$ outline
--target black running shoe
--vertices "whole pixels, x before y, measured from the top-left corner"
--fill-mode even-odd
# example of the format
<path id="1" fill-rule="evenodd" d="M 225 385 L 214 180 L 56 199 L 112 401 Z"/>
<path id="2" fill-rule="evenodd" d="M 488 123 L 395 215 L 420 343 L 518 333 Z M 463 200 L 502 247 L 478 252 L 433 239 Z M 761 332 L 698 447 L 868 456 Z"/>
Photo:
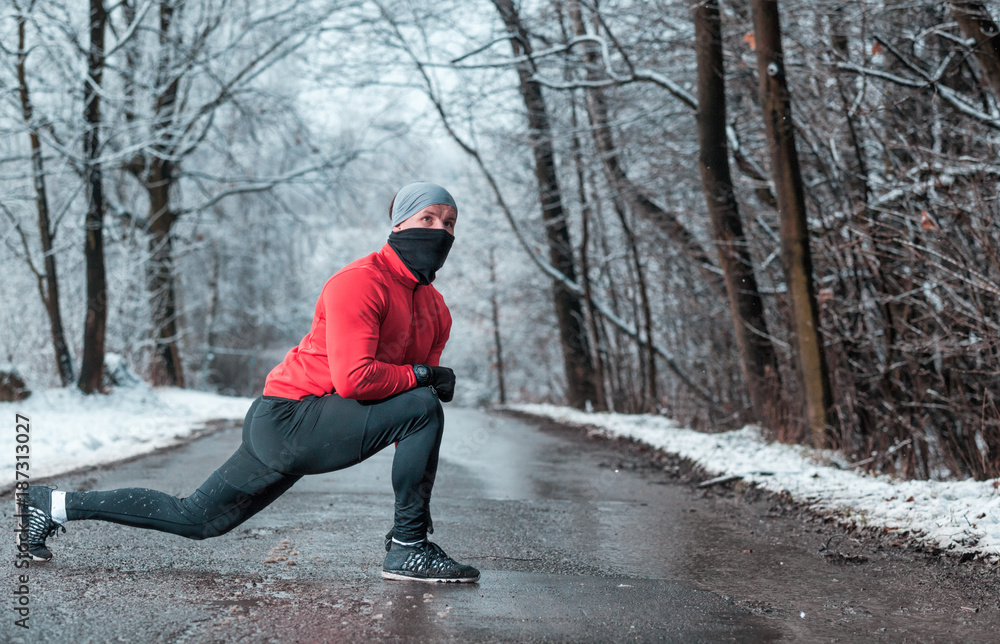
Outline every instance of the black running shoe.
<path id="1" fill-rule="evenodd" d="M 17 543 L 20 548 L 26 541 L 28 552 L 34 561 L 48 561 L 52 559 L 52 553 L 46 546 L 46 539 L 54 534 L 60 529 L 65 533 L 65 527 L 51 519 L 51 495 L 54 488 L 46 486 L 30 485 L 27 495 L 15 495 L 15 505 L 19 528 L 27 528 L 22 532 L 17 532 Z"/>
<path id="2" fill-rule="evenodd" d="M 438 545 L 426 540 L 415 545 L 402 545 L 393 541 L 384 563 L 382 575 L 384 579 L 430 582 L 447 582 L 470 583 L 478 581 L 481 573 L 471 566 L 459 564 L 446 554 Z"/>

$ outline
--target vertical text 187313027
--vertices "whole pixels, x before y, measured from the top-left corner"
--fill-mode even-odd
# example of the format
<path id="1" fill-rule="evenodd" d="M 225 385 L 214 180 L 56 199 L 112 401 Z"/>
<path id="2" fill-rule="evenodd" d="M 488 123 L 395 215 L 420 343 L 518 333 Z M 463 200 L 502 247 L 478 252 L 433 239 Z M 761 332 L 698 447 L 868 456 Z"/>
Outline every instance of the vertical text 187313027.
<path id="1" fill-rule="evenodd" d="M 15 616 L 14 625 L 29 629 L 28 621 L 30 613 L 29 580 L 27 570 L 30 566 L 31 558 L 28 548 L 27 530 L 28 526 L 26 511 L 30 465 L 30 419 L 22 414 L 16 413 L 15 458 L 15 538 L 17 545 L 17 553 L 14 564 L 15 569 L 20 569 L 16 577 L 15 588 L 13 592 L 14 602 L 13 608 Z"/>

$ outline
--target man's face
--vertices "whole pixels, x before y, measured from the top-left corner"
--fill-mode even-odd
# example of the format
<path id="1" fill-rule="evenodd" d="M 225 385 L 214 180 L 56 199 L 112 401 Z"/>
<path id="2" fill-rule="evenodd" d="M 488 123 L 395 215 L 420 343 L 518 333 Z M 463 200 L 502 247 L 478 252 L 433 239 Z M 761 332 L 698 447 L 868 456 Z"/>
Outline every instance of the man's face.
<path id="1" fill-rule="evenodd" d="M 454 235 L 457 218 L 457 211 L 449 205 L 435 204 L 424 208 L 399 224 L 392 227 L 392 232 L 398 232 L 406 229 L 415 228 L 442 229 Z"/>

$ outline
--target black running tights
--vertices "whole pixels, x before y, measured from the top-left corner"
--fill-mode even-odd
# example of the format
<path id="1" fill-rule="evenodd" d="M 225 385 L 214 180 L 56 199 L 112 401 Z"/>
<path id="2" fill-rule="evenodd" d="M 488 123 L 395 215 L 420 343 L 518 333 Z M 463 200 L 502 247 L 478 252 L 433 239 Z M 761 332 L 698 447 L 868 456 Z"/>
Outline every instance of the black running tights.
<path id="1" fill-rule="evenodd" d="M 167 532 L 194 539 L 202 539 L 224 534 L 260 511 L 292 486 L 303 475 L 330 472 L 354 465 L 397 441 L 391 476 L 395 497 L 394 536 L 403 542 L 425 538 L 430 521 L 428 506 L 436 471 L 443 426 L 443 410 L 431 388 L 420 387 L 374 403 L 345 399 L 335 394 L 323 397 L 309 396 L 300 401 L 261 396 L 252 403 L 243 424 L 242 443 L 235 453 L 190 496 L 181 498 L 146 488 L 128 488 L 106 491 L 66 492 L 67 520 L 95 519 Z"/>

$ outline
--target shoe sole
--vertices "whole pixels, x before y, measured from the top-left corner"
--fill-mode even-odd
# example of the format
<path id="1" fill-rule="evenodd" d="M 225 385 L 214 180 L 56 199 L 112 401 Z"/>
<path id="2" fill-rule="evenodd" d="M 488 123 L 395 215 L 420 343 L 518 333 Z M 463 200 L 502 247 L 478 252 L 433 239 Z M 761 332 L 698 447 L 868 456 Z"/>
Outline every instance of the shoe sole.
<path id="1" fill-rule="evenodd" d="M 451 578 L 417 577 L 400 574 L 387 571 L 382 571 L 382 576 L 384 579 L 404 581 L 413 581 L 429 583 L 474 583 L 478 581 L 480 576 L 471 577 Z"/>
<path id="2" fill-rule="evenodd" d="M 16 548 L 20 553 L 21 537 L 21 532 L 19 531 L 22 527 L 21 511 L 22 504 L 18 500 L 19 498 L 15 490 L 14 501 L 15 532 L 14 535 Z"/>

